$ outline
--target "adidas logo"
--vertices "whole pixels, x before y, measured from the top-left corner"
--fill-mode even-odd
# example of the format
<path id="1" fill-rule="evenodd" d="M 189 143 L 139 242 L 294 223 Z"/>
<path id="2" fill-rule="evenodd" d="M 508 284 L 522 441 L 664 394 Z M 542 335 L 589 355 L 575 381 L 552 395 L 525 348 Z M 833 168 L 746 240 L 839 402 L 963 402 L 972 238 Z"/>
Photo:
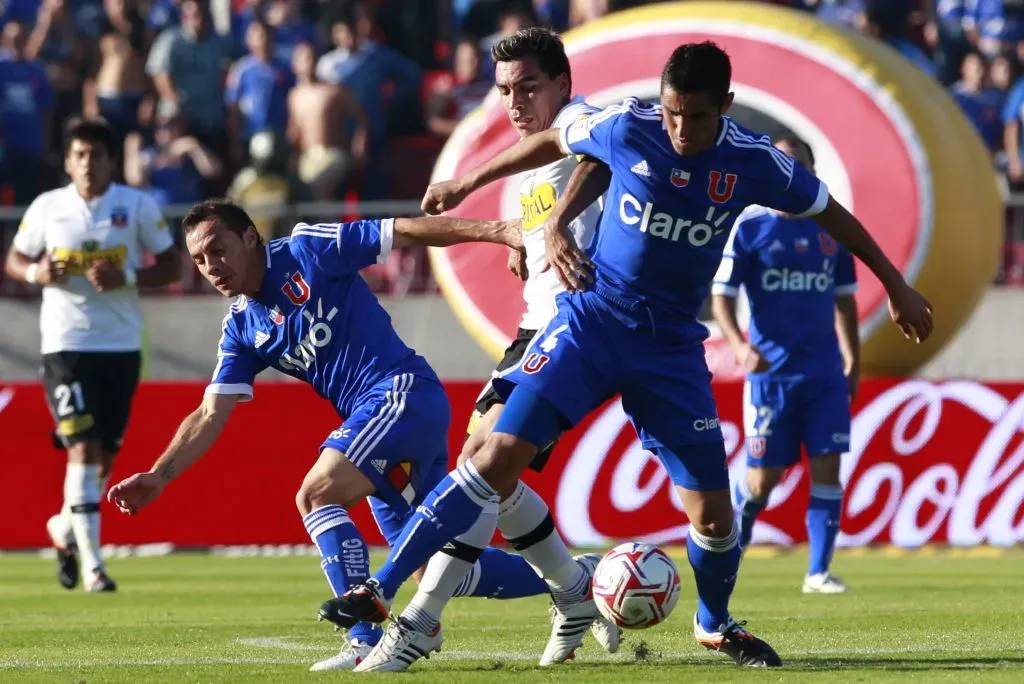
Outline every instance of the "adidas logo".
<path id="1" fill-rule="evenodd" d="M 780 240 L 777 239 L 769 246 L 768 251 L 779 251 L 784 249 L 784 245 L 782 244 Z"/>
<path id="2" fill-rule="evenodd" d="M 265 343 L 269 340 L 270 336 L 266 333 L 262 331 L 257 331 L 255 335 L 255 347 L 258 349 Z"/>
<path id="3" fill-rule="evenodd" d="M 377 473 L 383 474 L 385 469 L 387 466 L 387 461 L 383 459 L 376 459 L 371 461 L 371 465 L 379 472 Z"/>
<path id="4" fill-rule="evenodd" d="M 630 170 L 637 175 L 647 177 L 651 177 L 651 173 L 648 164 L 646 160 L 642 160 L 636 164 L 632 166 Z"/>

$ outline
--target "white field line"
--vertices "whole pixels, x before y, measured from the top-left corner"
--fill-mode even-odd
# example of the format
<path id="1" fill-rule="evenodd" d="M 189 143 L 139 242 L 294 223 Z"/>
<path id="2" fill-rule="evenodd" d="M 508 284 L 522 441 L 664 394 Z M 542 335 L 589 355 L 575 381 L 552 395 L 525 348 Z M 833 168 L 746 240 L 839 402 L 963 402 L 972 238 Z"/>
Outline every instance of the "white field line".
<path id="1" fill-rule="evenodd" d="M 77 668 L 94 667 L 181 667 L 223 665 L 309 665 L 317 658 L 311 654 L 311 657 L 260 657 L 255 656 L 196 658 L 110 659 L 50 661 L 37 661 L 20 659 L 0 660 L 0 670 Z M 840 663 L 844 657 L 867 656 L 920 655 L 950 652 L 948 648 L 923 646 L 909 646 L 891 649 L 813 649 L 783 652 L 784 659 L 790 662 L 796 657 L 835 656 Z M 302 641 L 295 637 L 260 637 L 256 638 L 238 638 L 233 641 L 239 646 L 291 651 L 320 652 L 327 658 L 333 650 L 329 646 Z M 432 660 L 455 661 L 491 661 L 514 662 L 530 661 L 539 658 L 539 654 L 525 654 L 521 652 L 483 651 L 443 651 L 432 656 Z M 580 662 L 596 661 L 628 663 L 634 659 L 628 647 L 616 655 L 582 653 L 577 657 Z M 664 653 L 659 657 L 655 656 L 651 660 L 667 662 L 713 659 L 713 654 L 689 653 Z M 1024 644 L 1014 644 L 1001 648 L 975 646 L 957 648 L 956 653 L 1024 651 Z"/>

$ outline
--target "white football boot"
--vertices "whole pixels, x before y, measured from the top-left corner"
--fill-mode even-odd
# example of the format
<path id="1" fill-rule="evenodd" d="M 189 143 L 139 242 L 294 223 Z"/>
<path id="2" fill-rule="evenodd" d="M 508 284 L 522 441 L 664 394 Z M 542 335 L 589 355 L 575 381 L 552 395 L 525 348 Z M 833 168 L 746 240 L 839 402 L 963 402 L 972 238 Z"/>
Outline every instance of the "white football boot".
<path id="1" fill-rule="evenodd" d="M 405 671 L 419 658 L 429 658 L 431 653 L 440 651 L 443 640 L 443 635 L 440 625 L 430 634 L 419 631 L 401 617 L 389 624 L 381 640 L 372 650 L 355 668 L 355 672 L 368 672 Z"/>
<path id="2" fill-rule="evenodd" d="M 543 667 L 561 663 L 574 658 L 576 650 L 582 645 L 584 636 L 591 627 L 601 616 L 593 599 L 591 585 L 592 573 L 587 564 L 577 561 L 587 576 L 587 592 L 579 602 L 560 607 L 553 602 L 549 609 L 552 625 L 552 631 L 539 663 Z"/>
<path id="3" fill-rule="evenodd" d="M 591 633 L 606 652 L 613 654 L 617 652 L 621 643 L 623 633 L 622 629 L 601 615 L 590 626 Z M 597 565 L 602 558 L 602 554 L 592 553 L 577 556 L 573 559 L 584 566 L 592 577 L 596 570 Z"/>
<path id="4" fill-rule="evenodd" d="M 806 576 L 803 583 L 802 591 L 806 594 L 816 593 L 825 594 L 833 594 L 844 593 L 848 591 L 849 587 L 839 578 L 827 571 L 825 572 Z"/>
<path id="5" fill-rule="evenodd" d="M 344 645 L 338 654 L 329 658 L 319 661 L 310 667 L 310 671 L 351 671 L 370 654 L 373 649 L 371 645 L 363 641 L 354 638 Z"/>

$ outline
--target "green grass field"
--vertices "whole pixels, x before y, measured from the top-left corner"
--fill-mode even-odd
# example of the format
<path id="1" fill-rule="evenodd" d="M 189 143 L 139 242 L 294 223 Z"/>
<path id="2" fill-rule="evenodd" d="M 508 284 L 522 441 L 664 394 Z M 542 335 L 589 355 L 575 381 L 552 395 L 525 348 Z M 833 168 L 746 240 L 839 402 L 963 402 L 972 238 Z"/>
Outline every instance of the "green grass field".
<path id="1" fill-rule="evenodd" d="M 1024 551 L 970 553 L 943 551 L 907 554 L 876 551 L 840 553 L 834 568 L 855 590 L 843 596 L 803 596 L 799 590 L 805 559 L 803 552 L 772 553 L 755 550 L 746 558 L 733 604 L 734 615 L 775 646 L 786 664 L 783 670 L 742 670 L 723 657 L 698 649 L 692 635 L 693 589 L 685 557 L 673 553 L 683 572 L 684 588 L 680 604 L 667 623 L 646 631 L 628 632 L 622 650 L 612 657 L 600 651 L 589 635 L 575 662 L 555 669 L 540 669 L 535 664 L 548 635 L 547 602 L 541 598 L 508 602 L 456 598 L 446 614 L 444 651 L 398 677 L 408 681 L 439 683 L 516 681 L 571 682 L 753 682 L 876 682 L 912 680 L 934 682 L 1024 682 Z M 348 673 L 308 673 L 309 664 L 338 650 L 340 633 L 313 617 L 328 592 L 315 557 L 220 557 L 196 554 L 177 554 L 165 557 L 112 559 L 109 568 L 121 587 L 115 596 L 63 591 L 52 577 L 52 561 L 33 555 L 0 556 L 0 682 L 181 682 L 349 680 L 365 676 Z M 403 605 L 410 595 L 407 588 L 396 605 Z"/>

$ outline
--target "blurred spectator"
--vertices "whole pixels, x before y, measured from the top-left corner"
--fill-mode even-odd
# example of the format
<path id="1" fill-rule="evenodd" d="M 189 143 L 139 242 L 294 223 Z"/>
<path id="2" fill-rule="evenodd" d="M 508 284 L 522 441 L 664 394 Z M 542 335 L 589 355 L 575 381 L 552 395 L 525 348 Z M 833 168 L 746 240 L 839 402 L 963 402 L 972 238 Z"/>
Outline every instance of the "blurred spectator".
<path id="1" fill-rule="evenodd" d="M 161 100 L 172 105 L 187 117 L 189 129 L 193 136 L 220 159 L 226 158 L 230 150 L 225 123 L 225 73 L 231 61 L 232 47 L 229 39 L 213 32 L 208 11 L 198 0 L 183 0 L 180 6 L 181 26 L 166 29 L 153 44 L 146 67 Z M 214 182 L 206 186 L 209 194 L 222 194 L 223 187 Z"/>
<path id="2" fill-rule="evenodd" d="M 359 2 L 338 22 L 332 27 L 332 36 L 337 49 L 323 57 L 317 67 L 317 75 L 322 82 L 344 85 L 361 105 L 369 122 L 368 158 L 372 163 L 380 160 L 387 145 L 389 110 L 395 108 L 415 107 L 418 103 L 418 92 L 423 74 L 419 66 L 395 50 L 366 37 L 371 32 L 365 27 L 370 12 Z M 364 192 L 374 195 L 383 192 L 381 172 L 372 166 L 367 168 L 364 178 Z"/>
<path id="3" fill-rule="evenodd" d="M 1008 54 L 1001 54 L 992 60 L 989 70 L 989 82 L 992 88 L 999 93 L 1001 105 L 1004 104 L 1010 90 L 1020 75 L 1020 65 L 1015 56 Z"/>
<path id="4" fill-rule="evenodd" d="M 463 118 L 482 101 L 493 86 L 493 80 L 481 78 L 481 61 L 478 44 L 473 38 L 468 36 L 459 39 L 454 52 L 454 68 L 453 78 L 446 83 L 440 83 L 435 91 L 430 96 L 427 113 L 428 118 L 427 125 L 429 130 L 436 135 L 447 138 Z"/>
<path id="5" fill-rule="evenodd" d="M 299 43 L 293 54 L 293 69 L 298 82 L 289 95 L 288 101 L 289 115 L 288 139 L 294 148 L 292 168 L 296 170 L 301 181 L 307 185 L 315 199 L 324 201 L 338 199 L 338 189 L 354 170 L 365 165 L 368 152 L 370 124 L 367 114 L 356 98 L 344 86 L 320 82 L 317 77 L 316 59 L 313 47 L 307 43 Z"/>
<path id="6" fill-rule="evenodd" d="M 234 64 L 228 74 L 225 96 L 225 102 L 228 107 L 228 132 L 232 146 L 231 161 L 239 166 L 244 162 L 250 139 L 258 132 L 269 129 L 283 134 L 287 126 L 288 116 L 288 91 L 296 84 L 289 63 L 281 60 L 273 54 L 274 38 L 268 23 L 256 18 L 249 23 L 245 38 L 249 53 Z"/>
<path id="7" fill-rule="evenodd" d="M 0 92 L 3 98 L 0 116 L 4 141 L 0 177 L 2 184 L 13 188 L 13 199 L 18 204 L 29 204 L 41 188 L 39 184 L 44 158 L 49 150 L 50 116 L 54 100 L 53 92 L 44 69 L 39 63 L 29 60 L 26 53 L 28 34 L 24 24 L 16 20 L 7 22 L 2 31 L 3 44 L 8 57 L 0 63 Z"/>
<path id="8" fill-rule="evenodd" d="M 915 64 L 932 77 L 937 75 L 935 66 L 925 53 L 908 38 L 910 11 L 910 3 L 905 0 L 868 0 L 864 4 L 864 10 L 858 21 L 859 30 L 863 33 L 884 42 Z"/>
<path id="9" fill-rule="evenodd" d="M 533 9 L 540 23 L 560 33 L 569 27 L 569 0 L 533 0 Z"/>
<path id="10" fill-rule="evenodd" d="M 264 131 L 252 136 L 248 148 L 249 165 L 236 176 L 228 191 L 228 197 L 243 207 L 252 218 L 256 228 L 265 241 L 280 236 L 290 229 L 289 216 L 280 216 L 281 209 L 292 203 L 309 199 L 308 191 L 294 179 L 287 169 L 287 146 L 282 135 L 275 131 Z M 301 43 L 293 53 L 293 59 L 302 48 Z"/>
<path id="11" fill-rule="evenodd" d="M 273 30 L 273 54 L 276 59 L 285 64 L 290 64 L 294 47 L 301 42 L 309 42 L 317 46 L 318 38 L 314 25 L 302 15 L 302 0 L 258 0 L 250 3 L 248 7 L 237 15 L 233 23 L 236 42 L 242 43 L 251 22 L 257 19 L 264 21 Z"/>
<path id="12" fill-rule="evenodd" d="M 63 122 L 81 111 L 84 67 L 92 45 L 76 22 L 76 5 L 68 6 L 65 0 L 44 0 L 37 4 L 38 11 L 26 47 L 26 58 L 31 61 L 38 61 L 45 69 L 53 94 L 53 101 L 47 134 L 50 140 L 59 141 L 63 133 Z M 48 149 L 53 165 L 61 167 L 63 155 L 54 149 Z"/>
<path id="13" fill-rule="evenodd" d="M 173 111 L 172 106 L 164 104 L 158 108 L 153 146 L 146 146 L 142 135 L 136 132 L 130 133 L 124 141 L 124 174 L 127 184 L 146 190 L 160 205 L 193 203 L 204 198 L 204 180 L 220 177 L 222 170 L 221 161 L 195 137 L 188 135 L 188 121 L 186 117 Z"/>
<path id="14" fill-rule="evenodd" d="M 972 51 L 964 59 L 961 70 L 962 78 L 951 89 L 951 93 L 984 141 L 991 154 L 995 154 L 1002 146 L 1003 128 L 1000 109 L 1001 98 L 997 91 L 988 87 L 987 78 L 988 65 L 980 52 Z"/>
<path id="15" fill-rule="evenodd" d="M 180 22 L 180 10 L 181 0 L 152 0 L 147 18 L 147 25 L 154 35 L 157 35 L 166 29 L 177 26 Z"/>
<path id="16" fill-rule="evenodd" d="M 1004 126 L 1004 151 L 1006 155 L 1007 173 L 1008 179 L 1015 188 L 1024 180 L 1024 167 L 1021 154 L 1022 146 L 1021 125 L 1024 120 L 1024 77 L 1016 81 L 1009 92 L 1003 108 L 1002 115 Z"/>
<path id="17" fill-rule="evenodd" d="M 857 26 L 865 9 L 865 0 L 817 0 L 817 15 L 820 19 L 831 22 L 853 27 Z"/>
<path id="18" fill-rule="evenodd" d="M 110 152 L 119 159 L 124 138 L 129 132 L 140 130 L 139 113 L 145 97 L 150 94 L 150 84 L 145 72 L 145 57 L 147 49 L 147 34 L 145 24 L 135 7 L 129 7 L 127 0 L 104 0 L 105 22 L 97 47 L 94 68 L 84 84 L 82 109 L 85 115 L 91 117 L 102 116 L 114 131 L 117 148 Z"/>
<path id="19" fill-rule="evenodd" d="M 570 0 L 569 19 L 569 27 L 575 27 L 599 18 L 607 14 L 609 10 L 609 0 Z"/>
<path id="20" fill-rule="evenodd" d="M 986 55 L 991 57 L 1005 50 L 1019 50 L 1019 45 L 1024 39 L 1024 3 L 1019 0 L 974 0 L 972 28 L 977 31 L 977 47 Z M 972 11 L 968 7 L 967 12 Z"/>

